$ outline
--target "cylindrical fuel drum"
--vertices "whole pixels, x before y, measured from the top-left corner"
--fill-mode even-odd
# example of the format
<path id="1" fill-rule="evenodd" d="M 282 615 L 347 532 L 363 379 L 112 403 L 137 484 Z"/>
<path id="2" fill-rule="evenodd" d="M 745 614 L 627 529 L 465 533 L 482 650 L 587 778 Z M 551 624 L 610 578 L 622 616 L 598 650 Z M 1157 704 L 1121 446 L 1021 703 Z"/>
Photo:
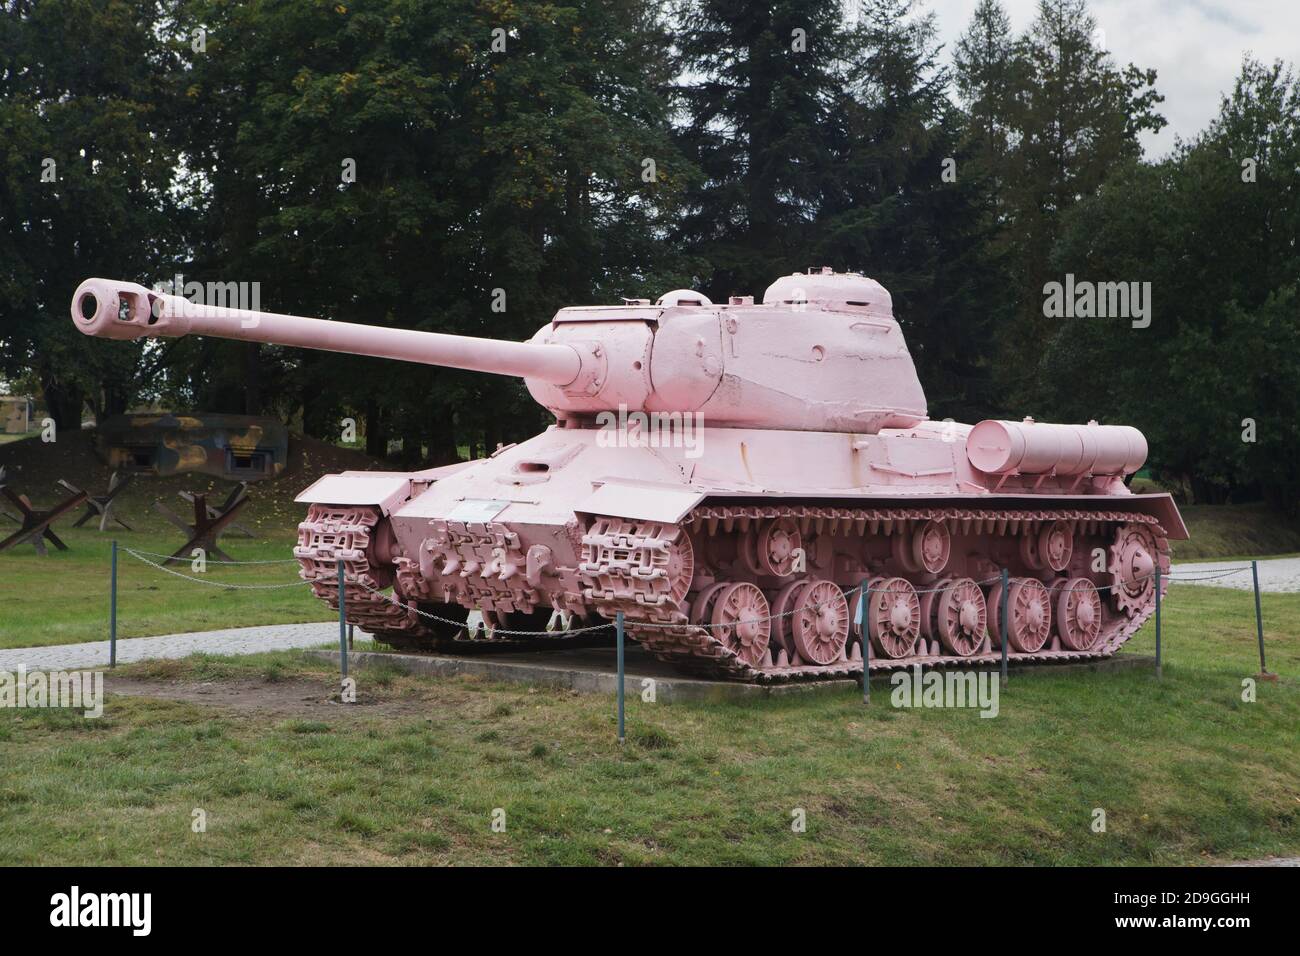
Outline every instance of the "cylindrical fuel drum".
<path id="1" fill-rule="evenodd" d="M 1139 430 L 1130 426 L 1104 426 L 1093 422 L 1086 425 L 1072 425 L 994 420 L 985 420 L 974 426 L 967 438 L 966 447 L 968 459 L 975 468 L 988 474 L 1126 475 L 1136 472 L 1145 462 L 1148 451 L 1147 441 Z"/>

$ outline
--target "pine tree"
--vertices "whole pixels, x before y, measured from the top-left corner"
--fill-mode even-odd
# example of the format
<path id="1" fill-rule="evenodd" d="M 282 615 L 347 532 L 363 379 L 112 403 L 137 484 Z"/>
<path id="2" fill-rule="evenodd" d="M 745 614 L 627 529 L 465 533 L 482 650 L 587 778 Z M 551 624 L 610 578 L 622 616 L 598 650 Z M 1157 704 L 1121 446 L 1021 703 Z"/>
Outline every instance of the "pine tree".
<path id="1" fill-rule="evenodd" d="M 1154 107 L 1164 98 L 1154 90 L 1155 72 L 1130 65 L 1120 70 L 1100 45 L 1095 22 L 1084 0 L 1039 0 L 1037 17 L 1015 47 L 1015 95 L 1009 117 L 1011 147 L 999 192 L 1009 232 L 1012 294 L 1016 297 L 1016 319 L 1002 327 L 1000 364 L 1007 392 L 1015 403 L 1031 410 L 1042 397 L 1046 383 L 1038 367 L 1054 328 L 1042 313 L 1042 287 L 1048 281 L 1057 277 L 1049 258 L 1060 231 L 1061 216 L 1081 199 L 1095 194 L 1112 171 L 1141 156 L 1140 133 L 1159 130 L 1165 123 Z"/>
<path id="2" fill-rule="evenodd" d="M 678 8 L 677 61 L 686 78 L 678 92 L 682 118 L 678 143 L 703 174 L 690 193 L 676 237 L 711 266 L 711 274 L 703 276 L 703 290 L 717 300 L 736 293 L 759 295 L 776 277 L 803 268 L 816 231 L 813 224 L 828 194 L 839 191 L 838 174 L 844 146 L 844 96 L 848 69 L 858 50 L 857 36 L 843 24 L 839 0 L 783 0 L 765 5 L 727 0 L 699 0 Z"/>
<path id="3" fill-rule="evenodd" d="M 190 91 L 195 118 L 185 139 L 196 175 L 191 196 L 208 226 L 197 264 L 264 280 L 264 307 L 363 322 L 500 338 L 526 339 L 562 305 L 641 295 L 679 285 L 690 275 L 683 256 L 665 240 L 679 195 L 693 174 L 670 142 L 662 25 L 653 5 L 640 0 L 573 6 L 531 2 L 487 6 L 466 0 L 413 5 L 403 0 L 365 0 L 323 8 L 296 4 L 231 5 L 220 0 L 190 0 L 190 20 L 210 27 L 207 55 L 194 57 Z M 348 410 L 365 414 L 368 446 L 401 437 L 407 458 L 454 458 L 458 446 L 488 447 L 535 433 L 545 417 L 515 380 L 353 357 L 269 349 L 260 358 L 272 399 L 301 409 L 306 428 L 331 436 Z M 221 401 L 226 385 L 248 374 L 222 374 L 232 363 L 194 361 L 195 349 L 221 350 L 222 344 L 185 343 L 191 351 L 177 366 L 204 368 L 200 393 Z"/>
<path id="4" fill-rule="evenodd" d="M 1010 129 L 1015 125 L 1016 92 L 1021 81 L 1016 72 L 1020 62 L 1015 55 L 1015 41 L 1008 16 L 1000 0 L 980 0 L 967 29 L 958 40 L 954 54 L 956 87 L 967 116 L 967 139 L 974 157 L 997 183 L 1004 181 Z"/>
<path id="5" fill-rule="evenodd" d="M 859 33 L 863 53 L 848 88 L 853 99 L 846 105 L 850 139 L 840 195 L 819 224 L 822 261 L 867 273 L 889 289 L 926 389 L 932 417 L 979 417 L 992 410 L 986 350 L 989 328 L 1000 316 L 998 270 L 987 251 L 991 221 L 987 190 L 975 164 L 959 142 L 961 119 L 948 97 L 949 73 L 940 63 L 933 14 L 919 14 L 912 0 L 867 0 Z"/>

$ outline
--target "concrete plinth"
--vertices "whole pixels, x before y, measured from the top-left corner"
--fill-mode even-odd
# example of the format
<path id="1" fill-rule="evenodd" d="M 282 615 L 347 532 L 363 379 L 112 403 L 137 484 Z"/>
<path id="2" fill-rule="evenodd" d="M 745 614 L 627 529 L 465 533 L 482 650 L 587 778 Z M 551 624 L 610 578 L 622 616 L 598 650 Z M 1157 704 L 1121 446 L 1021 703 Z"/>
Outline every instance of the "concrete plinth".
<path id="1" fill-rule="evenodd" d="M 381 652 L 350 652 L 350 671 L 376 666 L 389 667 L 415 674 L 438 676 L 471 675 L 485 680 L 561 688 L 584 693 L 613 694 L 618 690 L 614 650 L 608 647 L 567 649 L 537 652 L 513 651 L 467 656 Z M 742 700 L 803 693 L 858 693 L 858 680 L 844 679 L 761 685 L 686 676 L 637 646 L 628 646 L 625 658 L 625 694 L 638 697 L 653 680 L 656 702 Z M 1123 655 L 1112 658 L 1071 664 L 1012 666 L 1011 673 L 1016 680 L 1033 675 L 1058 675 L 1090 671 L 1105 671 L 1135 668 L 1154 669 L 1154 657 Z M 339 651 L 312 650 L 308 655 L 339 663 Z M 872 673 L 872 686 L 888 686 L 890 672 Z M 986 666 L 978 665 L 974 669 L 991 670 Z"/>

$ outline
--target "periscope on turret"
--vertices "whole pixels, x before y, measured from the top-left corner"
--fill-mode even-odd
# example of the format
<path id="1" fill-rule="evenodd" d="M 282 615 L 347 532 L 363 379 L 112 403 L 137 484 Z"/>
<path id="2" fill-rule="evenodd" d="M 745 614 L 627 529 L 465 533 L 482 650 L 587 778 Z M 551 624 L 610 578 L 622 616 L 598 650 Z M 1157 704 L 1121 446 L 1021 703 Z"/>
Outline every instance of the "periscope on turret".
<path id="1" fill-rule="evenodd" d="M 1168 570 L 1168 538 L 1186 538 L 1186 529 L 1169 494 L 1133 494 L 1124 480 L 1144 464 L 1148 445 L 1131 426 L 991 420 L 972 425 L 929 421 L 925 396 L 886 289 L 866 276 L 820 269 L 778 278 L 757 303 L 746 295 L 719 304 L 692 290 L 675 290 L 658 299 L 562 309 L 527 342 L 510 342 L 209 306 L 116 280 L 88 279 L 73 294 L 72 321 L 87 335 L 121 339 L 196 334 L 356 354 L 519 377 L 557 421 L 541 434 L 482 459 L 414 473 L 352 472 L 323 477 L 297 498 L 308 507 L 294 552 L 318 597 L 338 607 L 337 562 L 343 561 L 347 618 L 398 649 L 455 651 L 528 642 L 559 647 L 574 630 L 624 615 L 629 635 L 681 669 L 733 679 L 765 682 L 831 678 L 873 669 L 991 659 L 1006 641 L 1011 656 L 1063 662 L 1112 655 L 1153 611 L 1157 568 Z M 999 621 L 1002 570 L 1009 571 L 1008 620 Z"/>

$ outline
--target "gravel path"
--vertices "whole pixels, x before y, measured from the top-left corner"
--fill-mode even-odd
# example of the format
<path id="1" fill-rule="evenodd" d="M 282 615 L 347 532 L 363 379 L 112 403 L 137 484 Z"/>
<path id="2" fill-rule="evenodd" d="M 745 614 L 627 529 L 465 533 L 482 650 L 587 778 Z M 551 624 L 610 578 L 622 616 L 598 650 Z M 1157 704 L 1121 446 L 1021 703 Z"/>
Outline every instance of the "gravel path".
<path id="1" fill-rule="evenodd" d="M 1227 587 L 1242 590 L 1254 590 L 1248 561 L 1220 561 L 1216 562 L 1180 563 L 1173 566 L 1173 582 L 1208 586 Z M 1300 558 L 1279 558 L 1259 561 L 1259 575 L 1261 591 L 1270 592 L 1300 592 Z M 1237 573 L 1209 580 L 1183 581 L 1183 576 L 1209 575 L 1215 572 L 1244 567 Z"/>
<path id="2" fill-rule="evenodd" d="M 181 658 L 199 652 L 225 656 L 251 654 L 265 651 L 319 646 L 325 644 L 338 645 L 338 623 L 328 622 L 260 626 L 142 638 L 119 639 L 117 643 L 117 661 L 121 663 L 163 658 Z M 0 650 L 0 670 L 14 671 L 22 664 L 30 671 L 106 667 L 109 660 L 109 641 Z"/>

